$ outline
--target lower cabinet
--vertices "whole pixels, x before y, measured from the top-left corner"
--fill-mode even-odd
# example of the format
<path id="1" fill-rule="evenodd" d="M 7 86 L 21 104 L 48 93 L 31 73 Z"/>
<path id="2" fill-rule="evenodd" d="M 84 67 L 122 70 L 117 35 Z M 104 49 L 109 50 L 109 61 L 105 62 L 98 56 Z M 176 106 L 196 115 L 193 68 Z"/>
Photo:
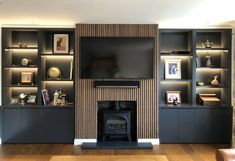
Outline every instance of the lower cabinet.
<path id="1" fill-rule="evenodd" d="M 227 144 L 231 143 L 232 131 L 232 108 L 225 108 L 221 109 L 221 107 L 219 108 L 178 108 L 161 108 L 160 111 L 159 129 L 160 135 L 160 143 L 225 143 Z"/>
<path id="2" fill-rule="evenodd" d="M 29 109 L 19 109 L 4 108 L 2 111 L 2 142 L 5 143 L 73 143 L 74 139 L 74 108 L 50 108 L 52 109 L 47 108 L 39 109 L 41 108 Z"/>

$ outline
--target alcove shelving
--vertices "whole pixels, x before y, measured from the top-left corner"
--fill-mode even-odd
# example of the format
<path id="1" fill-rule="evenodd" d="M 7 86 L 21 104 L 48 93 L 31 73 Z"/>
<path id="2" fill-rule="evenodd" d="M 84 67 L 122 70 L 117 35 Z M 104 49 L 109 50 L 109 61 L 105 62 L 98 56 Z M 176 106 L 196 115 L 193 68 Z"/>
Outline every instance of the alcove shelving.
<path id="1" fill-rule="evenodd" d="M 3 99 L 3 105 L 13 105 L 18 104 L 27 106 L 27 102 L 23 101 L 19 103 L 15 103 L 14 101 L 17 101 L 19 94 L 23 92 L 28 95 L 32 95 L 38 97 L 38 67 L 39 63 L 37 57 L 38 59 L 38 33 L 36 29 L 3 29 L 3 36 L 4 38 L 2 44 L 3 48 L 2 55 L 2 70 L 3 68 L 2 75 L 2 80 L 3 94 L 4 92 Z M 24 83 L 21 73 L 28 72 L 33 75 L 28 78 L 33 80 Z M 29 61 L 27 65 L 22 64 L 22 60 L 26 58 Z M 36 102 L 32 104 L 36 106 Z"/>
<path id="2" fill-rule="evenodd" d="M 161 29 L 160 32 L 160 41 L 159 48 L 160 54 L 159 58 L 160 64 L 159 70 L 160 75 L 159 82 L 159 110 L 160 112 L 159 119 L 160 143 L 231 143 L 232 126 L 231 83 L 232 54 L 231 49 L 232 29 Z M 165 65 L 167 59 L 175 60 L 179 59 L 181 63 L 177 67 L 180 71 L 181 76 L 173 79 L 165 79 L 166 72 L 171 73 Z M 218 99 L 220 99 L 220 104 L 214 105 L 202 105 L 199 101 L 199 94 L 215 94 Z M 175 105 L 166 102 L 166 91 L 180 91 L 180 94 L 182 101 L 179 105 Z M 216 79 L 218 84 L 211 84 L 213 79 Z"/>
<path id="3" fill-rule="evenodd" d="M 230 106 L 231 104 L 231 47 L 230 33 L 231 34 L 228 30 L 197 30 L 195 34 L 196 34 L 196 56 L 199 62 L 196 66 L 196 82 L 202 82 L 206 85 L 200 86 L 196 85 L 196 94 L 211 93 L 215 93 L 217 97 L 221 100 L 221 106 Z M 216 75 L 219 84 L 215 86 L 211 85 L 211 81 L 213 80 Z M 207 40 L 212 45 L 208 47 L 203 46 Z M 210 63 L 208 67 L 207 60 L 208 55 L 210 58 Z"/>
<path id="4" fill-rule="evenodd" d="M 66 95 L 66 102 L 65 107 L 69 107 L 74 105 L 74 72 L 74 39 L 74 33 L 73 29 L 42 29 L 41 32 L 42 45 L 41 52 L 41 88 L 43 89 L 47 89 L 51 100 L 50 100 L 52 103 L 53 95 L 55 91 L 56 90 L 62 90 Z M 68 51 L 67 53 L 56 53 L 53 46 L 54 44 L 53 40 L 55 34 L 64 34 L 68 35 L 69 46 Z M 48 75 L 48 71 L 51 67 L 55 67 L 59 69 L 61 74 L 59 78 L 50 78 Z M 51 102 L 48 106 L 54 106 Z"/>
<path id="5" fill-rule="evenodd" d="M 160 106 L 163 107 L 167 107 L 172 106 L 166 103 L 166 91 L 180 91 L 181 95 L 181 102 L 180 106 L 191 106 L 192 104 L 192 48 L 192 32 L 188 30 L 172 30 L 168 29 L 170 30 L 160 30 L 160 82 L 159 86 L 160 90 L 159 94 Z M 166 73 L 165 68 L 167 61 L 171 61 L 173 65 L 175 60 L 180 62 L 181 69 L 180 78 L 169 78 L 171 77 L 166 78 Z"/>
<path id="6" fill-rule="evenodd" d="M 1 118 L 1 135 L 2 143 L 72 143 L 74 138 L 74 98 L 75 94 L 74 87 L 74 71 L 73 67 L 74 61 L 74 28 L 14 28 L 4 27 L 2 30 L 2 95 Z M 68 38 L 68 52 L 61 53 L 57 53 L 53 50 L 54 40 L 54 34 L 65 34 Z M 54 91 L 57 89 L 61 89 L 66 94 L 65 99 L 65 104 L 60 104 L 52 105 Z M 53 66 L 59 68 L 61 73 L 60 77 L 57 79 L 50 79 L 47 74 L 48 69 Z M 48 89 L 49 99 L 48 104 L 44 105 L 42 94 L 42 90 Z"/>

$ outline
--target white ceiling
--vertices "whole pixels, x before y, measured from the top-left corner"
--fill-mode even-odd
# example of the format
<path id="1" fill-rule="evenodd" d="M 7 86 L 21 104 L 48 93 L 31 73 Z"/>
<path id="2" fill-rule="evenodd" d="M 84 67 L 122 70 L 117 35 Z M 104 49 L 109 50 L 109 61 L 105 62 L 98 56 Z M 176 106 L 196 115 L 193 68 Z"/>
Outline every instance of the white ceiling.
<path id="1" fill-rule="evenodd" d="M 141 24 L 150 23 L 156 23 L 160 25 L 160 27 L 196 27 L 204 25 L 226 25 L 235 24 L 235 0 L 0 0 L 0 24 L 33 25 L 68 25 L 72 26 L 77 23 L 137 23 Z"/>

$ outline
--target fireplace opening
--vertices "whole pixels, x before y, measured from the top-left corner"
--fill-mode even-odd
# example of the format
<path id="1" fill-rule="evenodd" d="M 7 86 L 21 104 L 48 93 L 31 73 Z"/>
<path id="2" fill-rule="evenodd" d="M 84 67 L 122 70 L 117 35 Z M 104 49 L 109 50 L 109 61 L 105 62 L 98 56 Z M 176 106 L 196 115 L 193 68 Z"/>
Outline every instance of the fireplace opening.
<path id="1" fill-rule="evenodd" d="M 136 120 L 136 101 L 99 101 L 98 104 L 98 133 L 97 138 L 98 142 L 132 142 L 137 141 L 137 136 L 136 132 L 137 127 Z"/>

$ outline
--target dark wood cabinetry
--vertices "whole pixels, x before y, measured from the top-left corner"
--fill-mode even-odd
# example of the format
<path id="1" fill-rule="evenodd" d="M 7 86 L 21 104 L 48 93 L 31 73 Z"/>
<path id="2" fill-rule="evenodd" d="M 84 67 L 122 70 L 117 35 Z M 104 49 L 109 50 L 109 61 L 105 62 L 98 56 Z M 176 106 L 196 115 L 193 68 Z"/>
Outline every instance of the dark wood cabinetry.
<path id="1" fill-rule="evenodd" d="M 160 75 L 159 84 L 160 120 L 159 124 L 160 138 L 160 143 L 231 143 L 232 126 L 231 85 L 231 42 L 232 34 L 231 29 L 196 29 L 192 30 L 182 29 L 162 29 L 160 32 L 160 53 L 159 57 L 160 63 L 159 71 Z M 181 77 L 178 79 L 172 79 L 166 78 L 165 71 L 166 73 L 165 64 L 167 59 L 175 60 L 176 59 L 180 60 L 181 71 Z M 215 94 L 221 101 L 220 105 L 216 106 L 204 106 L 199 103 L 198 98 L 199 94 Z M 177 106 L 167 103 L 166 98 L 166 91 L 180 91 L 181 99 L 181 103 Z M 219 85 L 211 85 L 211 82 L 216 75 Z M 210 42 L 209 47 L 205 47 L 205 42 Z M 198 82 L 202 82 L 204 85 L 199 84 Z M 210 62 L 207 61 L 209 55 Z"/>
<path id="2" fill-rule="evenodd" d="M 74 135 L 74 99 L 75 95 L 74 86 L 74 71 L 73 67 L 74 63 L 74 28 L 2 28 L 2 102 L 3 106 L 1 107 L 2 115 L 1 119 L 2 131 L 1 130 L 3 143 L 73 143 Z M 54 34 L 66 34 L 68 37 L 69 44 L 67 53 L 56 53 L 54 50 Z M 49 101 L 53 103 L 53 95 L 55 90 L 61 90 L 65 93 L 66 103 L 61 105 L 51 103 L 47 105 L 44 104 L 41 92 L 44 89 L 48 90 L 49 97 Z M 48 78 L 48 70 L 52 67 L 58 68 L 60 72 L 59 78 Z M 20 94 L 27 95 L 24 99 L 20 98 Z M 21 74 L 25 72 L 30 73 L 30 76 Z M 29 99 L 30 99 L 36 98 L 35 101 L 30 102 Z"/>

